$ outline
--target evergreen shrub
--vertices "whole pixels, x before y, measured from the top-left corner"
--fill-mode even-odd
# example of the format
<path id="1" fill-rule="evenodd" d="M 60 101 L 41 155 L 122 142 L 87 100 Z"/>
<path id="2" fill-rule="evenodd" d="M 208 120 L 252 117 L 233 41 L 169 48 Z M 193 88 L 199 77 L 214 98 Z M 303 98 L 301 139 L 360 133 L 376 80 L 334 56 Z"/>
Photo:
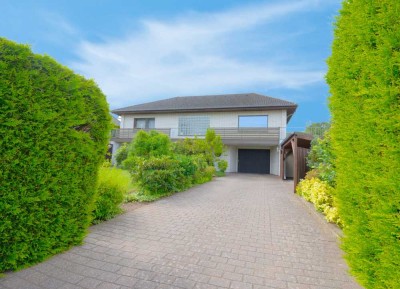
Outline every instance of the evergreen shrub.
<path id="1" fill-rule="evenodd" d="M 129 175 L 124 171 L 120 169 L 106 165 L 109 164 L 108 162 L 100 168 L 99 175 L 99 182 L 98 186 L 97 195 L 93 211 L 94 223 L 97 223 L 101 221 L 110 219 L 121 212 L 122 210 L 120 206 L 124 200 L 130 185 L 131 179 Z"/>
<path id="2" fill-rule="evenodd" d="M 165 134 L 158 132 L 154 130 L 148 132 L 141 130 L 136 134 L 134 139 L 129 146 L 129 150 L 128 155 L 139 157 L 156 157 L 163 156 L 171 154 L 171 146 L 172 144 L 170 138 Z"/>
<path id="3" fill-rule="evenodd" d="M 127 159 L 129 150 L 129 144 L 127 143 L 125 143 L 121 145 L 122 146 L 118 148 L 115 155 L 115 159 L 117 167 L 123 167 L 122 163 Z"/>
<path id="4" fill-rule="evenodd" d="M 226 170 L 228 166 L 228 162 L 227 161 L 222 159 L 223 160 L 219 160 L 217 163 L 219 171 L 224 173 Z"/>
<path id="5" fill-rule="evenodd" d="M 132 171 L 133 179 L 145 193 L 150 194 L 161 195 L 180 191 L 186 187 L 187 183 L 187 177 L 184 175 L 185 171 L 178 160 L 174 159 L 169 156 L 162 156 L 158 157 L 151 157 L 147 159 L 137 157 Z"/>
<path id="6" fill-rule="evenodd" d="M 27 45 L 20 45 L 0 37 L 0 211 L 0 271 L 11 270 L 37 262 L 81 242 L 85 235 L 90 224 L 97 182 L 97 172 L 106 152 L 111 120 L 107 103 L 104 95 L 92 80 L 87 80 L 61 65 L 49 57 L 34 54 Z"/>
<path id="7" fill-rule="evenodd" d="M 328 61 L 329 68 L 327 78 L 331 93 L 330 106 L 332 117 L 331 135 L 336 167 L 336 191 L 339 213 L 344 224 L 344 236 L 342 245 L 352 272 L 365 288 L 377 289 L 400 288 L 400 129 L 400 1 L 396 0 L 371 1 L 367 0 L 343 1 L 343 7 L 337 20 L 332 55 Z"/>

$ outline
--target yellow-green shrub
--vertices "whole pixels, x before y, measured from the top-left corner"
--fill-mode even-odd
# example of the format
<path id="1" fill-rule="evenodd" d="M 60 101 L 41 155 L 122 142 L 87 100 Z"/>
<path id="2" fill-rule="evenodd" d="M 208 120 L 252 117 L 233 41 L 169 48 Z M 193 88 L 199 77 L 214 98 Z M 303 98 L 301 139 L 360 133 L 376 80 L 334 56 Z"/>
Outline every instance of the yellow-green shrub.
<path id="1" fill-rule="evenodd" d="M 400 101 L 400 0 L 352 0 L 343 2 L 343 7 L 336 23 L 335 38 L 332 47 L 332 55 L 328 61 L 329 70 L 327 76 L 331 94 L 330 103 L 332 118 L 331 134 L 333 151 L 335 156 L 336 180 L 336 196 L 340 215 L 344 225 L 344 235 L 342 247 L 346 253 L 346 258 L 353 273 L 365 288 L 382 289 L 400 289 Z"/>
<path id="2" fill-rule="evenodd" d="M 308 201 L 314 204 L 314 206 L 316 209 L 324 214 L 327 221 L 335 223 L 341 225 L 340 219 L 337 210 L 334 205 L 334 202 L 332 194 L 333 193 L 333 189 L 327 182 L 323 181 L 318 178 L 313 177 L 311 178 L 307 178 L 301 181 L 298 185 L 295 192 Z"/>
<path id="3" fill-rule="evenodd" d="M 100 168 L 99 175 L 99 182 L 96 201 L 95 202 L 95 207 L 93 212 L 94 222 L 96 223 L 100 221 L 109 219 L 121 212 L 120 206 L 124 199 L 130 185 L 131 180 L 129 173 L 123 170 L 114 167 L 104 166 Z"/>

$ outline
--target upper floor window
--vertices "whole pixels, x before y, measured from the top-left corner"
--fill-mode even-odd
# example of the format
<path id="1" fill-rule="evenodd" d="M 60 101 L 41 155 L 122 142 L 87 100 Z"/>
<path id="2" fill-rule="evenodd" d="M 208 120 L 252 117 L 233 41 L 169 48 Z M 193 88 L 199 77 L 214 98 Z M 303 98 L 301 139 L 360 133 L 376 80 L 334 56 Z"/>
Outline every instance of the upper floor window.
<path id="1" fill-rule="evenodd" d="M 184 117 L 179 117 L 179 123 L 178 128 L 180 137 L 181 136 L 186 136 L 205 135 L 208 128 L 209 128 L 210 124 L 210 118 L 207 116 L 182 116 Z"/>
<path id="2" fill-rule="evenodd" d="M 135 118 L 134 121 L 134 128 L 143 129 L 154 129 L 155 127 L 155 118 Z"/>
<path id="3" fill-rule="evenodd" d="M 264 128 L 268 127 L 268 116 L 266 115 L 242 115 L 240 116 L 239 117 L 239 128 Z"/>

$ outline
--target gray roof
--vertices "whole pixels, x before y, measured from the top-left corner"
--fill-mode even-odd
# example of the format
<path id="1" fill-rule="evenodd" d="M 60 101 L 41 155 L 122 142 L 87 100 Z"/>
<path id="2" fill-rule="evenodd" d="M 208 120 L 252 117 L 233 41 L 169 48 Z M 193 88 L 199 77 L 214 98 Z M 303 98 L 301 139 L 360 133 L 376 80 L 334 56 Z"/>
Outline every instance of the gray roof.
<path id="1" fill-rule="evenodd" d="M 113 110 L 112 112 L 118 115 L 133 113 L 157 113 L 180 112 L 193 112 L 216 111 L 227 111 L 250 110 L 258 110 L 263 109 L 267 110 L 276 109 L 288 109 L 288 116 L 293 114 L 297 107 L 295 103 L 254 93 L 247 93 L 245 94 L 208 95 L 202 96 L 187 96 L 177 97 L 151 102 L 131 106 Z"/>

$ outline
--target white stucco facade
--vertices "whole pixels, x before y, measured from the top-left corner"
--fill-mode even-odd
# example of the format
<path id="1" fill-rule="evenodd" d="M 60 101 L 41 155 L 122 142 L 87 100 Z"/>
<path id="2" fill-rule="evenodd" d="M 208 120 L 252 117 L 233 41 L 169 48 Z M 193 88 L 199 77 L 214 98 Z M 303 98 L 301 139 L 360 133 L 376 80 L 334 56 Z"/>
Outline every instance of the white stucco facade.
<path id="1" fill-rule="evenodd" d="M 209 120 L 209 127 L 216 129 L 237 129 L 239 126 L 239 116 L 268 116 L 268 128 L 279 128 L 279 140 L 277 139 L 273 145 L 270 144 L 266 145 L 260 144 L 254 145 L 248 145 L 244 142 L 232 143 L 232 141 L 226 146 L 226 150 L 222 158 L 228 160 L 228 165 L 227 172 L 238 172 L 238 153 L 240 149 L 261 149 L 270 151 L 270 174 L 278 175 L 280 170 L 279 157 L 279 144 L 286 136 L 287 111 L 284 109 L 279 109 L 275 110 L 240 111 L 220 112 L 202 112 L 162 113 L 139 113 L 125 114 L 121 115 L 120 129 L 134 129 L 135 125 L 135 119 L 147 119 L 154 118 L 154 129 L 165 129 L 169 130 L 171 139 L 177 139 L 186 137 L 178 134 L 179 121 L 179 117 L 207 117 Z M 114 151 L 119 147 L 120 143 L 114 141 Z"/>
<path id="2" fill-rule="evenodd" d="M 134 118 L 155 118 L 155 128 L 178 128 L 179 117 L 184 116 L 208 116 L 210 119 L 210 128 L 237 128 L 239 116 L 252 115 L 268 115 L 268 127 L 286 127 L 286 110 L 270 110 L 268 111 L 246 111 L 224 112 L 203 112 L 189 113 L 170 113 L 148 114 L 132 114 L 130 115 L 126 114 L 121 116 L 121 128 L 134 128 Z"/>

